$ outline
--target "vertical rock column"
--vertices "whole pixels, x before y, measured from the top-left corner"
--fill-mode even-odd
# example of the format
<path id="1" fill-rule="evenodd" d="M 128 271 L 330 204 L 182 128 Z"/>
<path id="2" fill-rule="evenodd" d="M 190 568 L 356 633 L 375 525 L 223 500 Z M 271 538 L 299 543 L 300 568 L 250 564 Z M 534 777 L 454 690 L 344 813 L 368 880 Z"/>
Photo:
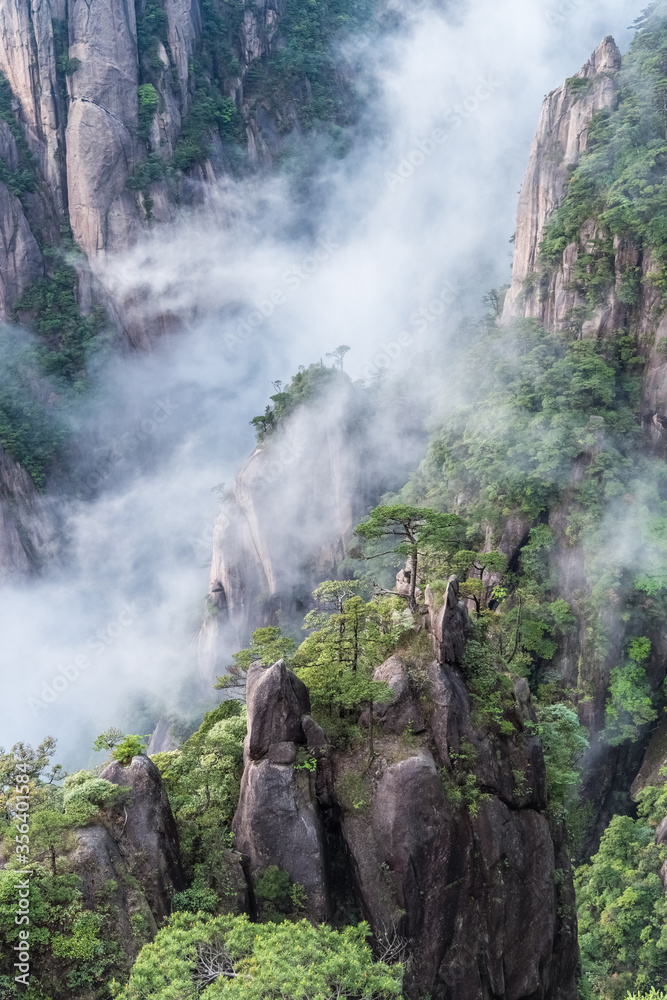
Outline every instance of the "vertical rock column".
<path id="1" fill-rule="evenodd" d="M 135 166 L 138 119 L 138 64 L 135 9 L 133 0 L 71 0 L 69 12 L 70 58 L 79 60 L 80 65 L 70 77 L 71 104 L 67 128 L 67 160 L 70 218 L 75 239 L 92 260 L 104 251 L 125 250 L 137 236 L 139 225 L 134 198 L 125 185 Z"/>
<path id="2" fill-rule="evenodd" d="M 573 306 L 562 283 L 548 298 L 541 297 L 537 288 L 527 292 L 523 283 L 538 270 L 539 247 L 545 224 L 563 197 L 570 168 L 578 164 L 586 148 L 590 121 L 598 111 L 616 106 L 618 91 L 618 73 L 621 63 L 621 54 L 612 37 L 606 37 L 573 80 L 589 81 L 580 89 L 567 82 L 545 98 L 536 134 L 533 141 L 528 168 L 519 199 L 512 282 L 505 304 L 503 321 L 508 322 L 517 317 L 536 317 L 552 326 L 555 317 Z"/>
<path id="3" fill-rule="evenodd" d="M 315 725 L 309 717 L 310 704 L 306 686 L 280 662 L 266 668 L 258 663 L 252 665 L 248 673 L 247 687 L 248 733 L 246 740 L 246 760 L 238 808 L 233 823 L 237 849 L 243 856 L 247 871 L 252 880 L 269 866 L 278 866 L 305 890 L 308 914 L 320 921 L 327 919 L 329 908 L 325 869 L 323 826 L 315 796 L 314 778 L 308 770 L 295 771 L 297 748 L 308 743 L 305 729 Z"/>

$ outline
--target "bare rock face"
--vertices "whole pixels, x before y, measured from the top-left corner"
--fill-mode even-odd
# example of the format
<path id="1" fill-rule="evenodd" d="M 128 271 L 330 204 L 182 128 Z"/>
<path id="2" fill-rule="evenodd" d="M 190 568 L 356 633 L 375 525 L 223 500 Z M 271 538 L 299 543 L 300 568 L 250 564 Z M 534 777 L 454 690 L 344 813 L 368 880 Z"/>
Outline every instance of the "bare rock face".
<path id="1" fill-rule="evenodd" d="M 0 183 L 0 319 L 10 320 L 12 307 L 26 289 L 44 274 L 44 265 L 41 252 L 24 213 L 20 200 L 10 192 L 6 185 Z M 3 139 L 1 126 L 5 123 L 0 122 L 0 145 Z"/>
<path id="2" fill-rule="evenodd" d="M 266 668 L 257 663 L 249 669 L 247 687 L 248 729 L 246 761 L 237 811 L 233 823 L 236 847 L 242 855 L 251 883 L 267 868 L 276 865 L 288 873 L 293 881 L 303 887 L 308 903 L 308 912 L 319 921 L 326 920 L 329 914 L 324 847 L 324 831 L 315 793 L 315 778 L 308 769 L 295 770 L 297 746 L 307 746 L 302 718 L 311 709 L 305 686 L 287 670 L 282 661 Z"/>
<path id="3" fill-rule="evenodd" d="M 176 68 L 181 94 L 182 107 L 186 109 L 187 105 L 189 71 L 189 65 L 196 43 L 200 37 L 202 24 L 199 0 L 165 0 L 165 9 L 168 19 L 168 39 L 170 51 Z"/>
<path id="4" fill-rule="evenodd" d="M 36 490 L 28 473 L 9 456 L 0 445 L 0 584 L 15 578 L 27 575 L 37 570 L 42 563 L 55 556 L 58 548 L 55 524 L 44 502 Z"/>
<path id="5" fill-rule="evenodd" d="M 157 931 L 157 925 L 147 899 L 128 867 L 127 862 L 114 838 L 105 826 L 96 824 L 76 830 L 76 847 L 70 857 L 71 868 L 80 878 L 84 905 L 92 909 L 99 904 L 100 894 L 107 894 L 104 901 L 108 902 L 108 885 L 113 881 L 115 886 L 111 900 L 110 912 L 112 923 L 109 935 L 121 945 L 128 971 L 145 941 L 151 939 Z M 132 925 L 132 918 L 137 916 L 143 918 L 144 934 L 138 933 Z"/>
<path id="6" fill-rule="evenodd" d="M 518 204 L 512 284 L 505 303 L 503 322 L 519 317 L 536 317 L 546 320 L 545 312 L 550 309 L 562 316 L 570 305 L 566 289 L 567 277 L 546 296 L 541 296 L 538 288 L 526 294 L 523 283 L 538 270 L 539 247 L 544 225 L 563 197 L 569 169 L 578 164 L 587 144 L 587 128 L 594 114 L 603 109 L 615 107 L 618 91 L 617 74 L 621 64 L 621 54 L 613 39 L 607 36 L 573 80 L 588 80 L 588 86 L 574 85 L 569 81 L 546 97 L 531 151 L 529 164 Z"/>
<path id="7" fill-rule="evenodd" d="M 374 719 L 382 728 L 384 732 L 400 736 L 408 730 L 415 734 L 423 732 L 426 728 L 427 724 L 422 706 L 411 688 L 407 665 L 399 655 L 393 655 L 375 670 L 373 677 L 374 681 L 387 684 L 391 692 L 390 701 L 377 703 L 374 707 Z M 361 726 L 369 726 L 370 712 L 367 707 L 362 714 L 360 721 Z"/>
<path id="8" fill-rule="evenodd" d="M 70 217 L 75 240 L 89 256 L 93 257 L 105 250 L 113 251 L 128 248 L 139 231 L 135 202 L 125 184 L 136 163 L 135 139 L 138 122 L 138 72 L 135 6 L 131 0 L 75 0 L 69 6 L 70 59 L 79 59 L 80 67 L 71 75 L 70 92 L 71 101 L 67 127 L 67 167 Z"/>
<path id="9" fill-rule="evenodd" d="M 128 768 L 115 761 L 103 770 L 99 777 L 132 790 L 132 797 L 119 820 L 116 838 L 126 855 L 130 851 L 133 858 L 132 871 L 142 886 L 154 917 L 158 922 L 170 913 L 172 895 L 186 886 L 181 866 L 177 828 L 159 772 L 154 763 L 144 756 L 135 756 Z"/>
<path id="10" fill-rule="evenodd" d="M 270 667 L 265 667 L 260 663 L 253 664 L 248 671 L 247 689 L 248 733 L 248 752 L 251 760 L 260 760 L 268 755 L 272 746 L 286 744 L 302 744 L 306 742 L 301 720 L 303 715 L 310 713 L 310 702 L 306 687 L 296 676 L 287 670 L 282 660 Z"/>
<path id="11" fill-rule="evenodd" d="M 6 77 L 19 104 L 27 141 L 39 164 L 40 170 L 48 186 L 50 199 L 57 214 L 63 212 L 63 178 L 59 154 L 63 137 L 63 110 L 56 79 L 56 64 L 53 29 L 53 18 L 64 17 L 61 0 L 8 0 L 0 6 L 0 70 Z"/>

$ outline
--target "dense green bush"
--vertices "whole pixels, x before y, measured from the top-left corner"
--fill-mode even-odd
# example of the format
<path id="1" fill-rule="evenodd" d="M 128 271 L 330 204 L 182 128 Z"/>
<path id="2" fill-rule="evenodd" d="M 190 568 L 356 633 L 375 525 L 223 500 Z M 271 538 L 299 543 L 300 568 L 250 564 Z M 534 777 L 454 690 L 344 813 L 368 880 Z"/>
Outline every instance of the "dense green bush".
<path id="1" fill-rule="evenodd" d="M 369 928 L 364 924 L 337 932 L 325 926 L 314 927 L 309 922 L 255 925 L 245 917 L 222 917 L 206 920 L 203 915 L 175 914 L 152 943 L 144 947 L 135 964 L 126 988 L 114 987 L 111 994 L 120 1000 L 166 1000 L 173 997 L 211 1000 L 215 997 L 240 998 L 246 1000 L 319 1000 L 331 996 L 383 1000 L 401 996 L 401 969 L 374 962 L 366 940 Z"/>
<path id="2" fill-rule="evenodd" d="M 613 1000 L 622 1000 L 628 991 L 647 991 L 652 987 L 662 987 L 667 979 L 667 899 L 658 873 L 667 855 L 667 848 L 655 846 L 653 830 L 645 823 L 626 816 L 615 816 L 603 836 L 598 853 L 576 872 L 579 931 L 584 987 L 589 996 Z"/>

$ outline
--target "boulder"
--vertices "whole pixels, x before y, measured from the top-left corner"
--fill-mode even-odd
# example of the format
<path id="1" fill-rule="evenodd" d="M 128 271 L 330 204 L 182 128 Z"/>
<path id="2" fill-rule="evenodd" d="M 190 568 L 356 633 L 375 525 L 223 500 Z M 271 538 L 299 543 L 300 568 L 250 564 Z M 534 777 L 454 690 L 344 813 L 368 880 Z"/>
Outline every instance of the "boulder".
<path id="1" fill-rule="evenodd" d="M 245 762 L 238 807 L 233 822 L 236 846 L 241 853 L 251 882 L 268 867 L 276 865 L 290 875 L 291 879 L 305 889 L 308 913 L 315 919 L 325 920 L 329 912 L 323 826 L 316 794 L 316 777 L 307 769 L 295 770 L 298 746 L 322 750 L 326 744 L 325 734 L 310 716 L 310 701 L 306 686 L 281 661 L 268 667 L 255 663 L 249 668 L 246 693 L 248 720 Z"/>
<path id="2" fill-rule="evenodd" d="M 132 792 L 131 799 L 117 819 L 115 837 L 123 853 L 132 857 L 132 872 L 142 886 L 154 916 L 158 922 L 170 914 L 172 894 L 185 888 L 185 880 L 181 865 L 177 827 L 159 771 L 155 764 L 142 754 L 133 758 L 129 768 L 114 760 L 101 772 L 100 777 L 114 784 L 130 788 Z"/>
<path id="3" fill-rule="evenodd" d="M 326 920 L 329 913 L 323 829 L 315 796 L 313 777 L 306 771 L 295 773 L 292 761 L 279 762 L 268 757 L 259 761 L 250 761 L 244 771 L 238 808 L 233 823 L 236 847 L 243 856 L 251 881 L 270 866 L 277 866 L 288 873 L 294 883 L 298 883 L 305 890 L 308 914 L 317 921 Z"/>
<path id="4" fill-rule="evenodd" d="M 283 661 L 278 662 L 266 668 L 259 663 L 252 664 L 247 675 L 246 697 L 248 712 L 248 750 L 251 760 L 259 760 L 266 756 L 272 744 L 287 743 L 306 744 L 302 723 L 302 715 L 310 713 L 310 701 L 304 684 L 287 669 Z"/>
<path id="5" fill-rule="evenodd" d="M 418 734 L 426 730 L 426 720 L 418 698 L 412 690 L 407 666 L 402 658 L 395 654 L 375 670 L 373 681 L 386 683 L 391 691 L 391 699 L 385 702 L 379 702 L 374 705 L 374 718 L 386 733 L 401 735 L 410 727 L 412 733 Z M 360 724 L 367 727 L 369 723 L 370 709 L 366 708 L 360 717 Z"/>

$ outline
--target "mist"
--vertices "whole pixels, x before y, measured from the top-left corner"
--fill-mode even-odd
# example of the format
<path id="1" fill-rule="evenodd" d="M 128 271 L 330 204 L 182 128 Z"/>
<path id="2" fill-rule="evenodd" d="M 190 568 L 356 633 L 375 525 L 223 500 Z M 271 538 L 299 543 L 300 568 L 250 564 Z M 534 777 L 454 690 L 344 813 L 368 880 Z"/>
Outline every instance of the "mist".
<path id="1" fill-rule="evenodd" d="M 472 0 L 443 9 L 406 10 L 400 32 L 389 37 L 347 40 L 339 56 L 364 63 L 360 85 L 367 100 L 348 155 L 340 160 L 311 151 L 314 168 L 300 173 L 298 167 L 241 181 L 223 179 L 205 193 L 203 205 L 154 230 L 132 252 L 101 262 L 95 275 L 116 301 L 134 301 L 139 324 L 159 313 L 176 318 L 178 329 L 139 353 L 124 352 L 99 364 L 91 396 L 74 411 L 79 482 L 90 486 L 57 502 L 63 539 L 63 557 L 36 579 L 3 590 L 0 613 L 3 655 L 0 745 L 39 740 L 48 733 L 59 739 L 60 757 L 68 766 L 85 764 L 94 737 L 107 726 L 141 722 L 192 698 L 196 657 L 195 640 L 207 587 L 213 532 L 222 490 L 255 444 L 251 418 L 263 411 L 276 379 L 288 381 L 299 365 L 318 361 L 342 342 L 351 347 L 345 368 L 354 379 L 371 380 L 380 368 L 414 386 L 431 386 L 439 405 L 457 393 L 447 378 L 446 352 L 462 315 L 479 311 L 485 290 L 509 282 L 516 202 L 544 95 L 577 71 L 603 37 L 612 34 L 624 52 L 642 5 L 621 0 Z M 381 472 L 383 433 L 400 437 L 400 424 L 373 427 Z M 404 442 L 406 461 L 420 462 L 411 433 Z M 299 462 L 286 471 L 298 491 Z M 428 365 L 434 356 L 444 360 L 435 374 Z"/>

